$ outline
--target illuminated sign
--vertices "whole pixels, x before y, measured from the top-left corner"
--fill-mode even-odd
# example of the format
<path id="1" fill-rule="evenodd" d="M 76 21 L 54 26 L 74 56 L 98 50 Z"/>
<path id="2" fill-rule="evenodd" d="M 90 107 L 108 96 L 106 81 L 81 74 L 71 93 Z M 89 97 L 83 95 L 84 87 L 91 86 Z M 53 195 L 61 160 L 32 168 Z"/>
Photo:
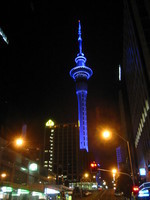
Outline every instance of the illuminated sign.
<path id="1" fill-rule="evenodd" d="M 29 170 L 32 171 L 37 171 L 38 167 L 36 163 L 33 163 L 29 165 Z"/>
<path id="2" fill-rule="evenodd" d="M 18 193 L 19 195 L 22 194 L 29 194 L 29 190 L 22 189 L 18 189 Z"/>
<path id="3" fill-rule="evenodd" d="M 145 168 L 140 168 L 139 170 L 140 176 L 146 176 L 146 172 Z"/>
<path id="4" fill-rule="evenodd" d="M 56 194 L 61 193 L 57 190 L 49 188 L 45 188 L 45 189 L 44 193 L 47 194 Z"/>
<path id="5" fill-rule="evenodd" d="M 54 126 L 54 123 L 51 119 L 47 121 L 45 125 L 48 127 L 50 127 Z"/>
<path id="6" fill-rule="evenodd" d="M 10 187 L 5 186 L 1 187 L 1 190 L 4 192 L 12 192 L 13 190 L 13 188 L 11 187 Z"/>

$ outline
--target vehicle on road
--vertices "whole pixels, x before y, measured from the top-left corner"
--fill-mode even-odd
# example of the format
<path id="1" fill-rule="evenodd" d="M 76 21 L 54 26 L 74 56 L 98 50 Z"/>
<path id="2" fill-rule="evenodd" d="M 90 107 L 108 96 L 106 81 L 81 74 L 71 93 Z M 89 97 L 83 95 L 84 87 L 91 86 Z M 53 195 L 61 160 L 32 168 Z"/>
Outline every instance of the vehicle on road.
<path id="1" fill-rule="evenodd" d="M 137 194 L 135 195 L 135 199 L 138 200 L 150 200 L 150 182 L 146 182 L 144 183 L 139 186 L 139 190 Z"/>

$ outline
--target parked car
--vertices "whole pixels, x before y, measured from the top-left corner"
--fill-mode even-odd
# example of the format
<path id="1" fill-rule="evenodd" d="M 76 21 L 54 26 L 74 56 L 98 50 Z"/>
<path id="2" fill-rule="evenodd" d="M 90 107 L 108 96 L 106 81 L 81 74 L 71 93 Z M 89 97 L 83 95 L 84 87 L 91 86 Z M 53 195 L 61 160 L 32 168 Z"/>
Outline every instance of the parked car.
<path id="1" fill-rule="evenodd" d="M 139 186 L 139 190 L 137 194 L 135 195 L 135 199 L 138 200 L 150 200 L 150 182 L 146 182 L 144 183 Z"/>

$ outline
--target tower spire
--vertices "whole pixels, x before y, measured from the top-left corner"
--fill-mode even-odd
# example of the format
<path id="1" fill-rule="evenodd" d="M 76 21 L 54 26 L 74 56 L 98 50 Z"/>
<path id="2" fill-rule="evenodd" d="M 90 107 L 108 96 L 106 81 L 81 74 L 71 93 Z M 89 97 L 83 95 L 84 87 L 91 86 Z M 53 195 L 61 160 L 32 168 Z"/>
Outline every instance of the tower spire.
<path id="1" fill-rule="evenodd" d="M 83 55 L 82 50 L 82 44 L 81 31 L 81 24 L 79 19 L 78 21 L 79 25 L 78 30 L 78 35 L 79 49 L 79 54 L 82 55 Z"/>

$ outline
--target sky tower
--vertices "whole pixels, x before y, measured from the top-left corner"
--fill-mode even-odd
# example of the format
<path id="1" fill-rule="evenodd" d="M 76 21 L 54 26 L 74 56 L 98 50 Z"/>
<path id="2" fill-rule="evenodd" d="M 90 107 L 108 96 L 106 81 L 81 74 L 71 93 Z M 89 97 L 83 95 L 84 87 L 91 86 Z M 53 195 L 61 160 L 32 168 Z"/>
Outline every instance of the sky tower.
<path id="1" fill-rule="evenodd" d="M 86 61 L 86 59 L 83 53 L 82 52 L 82 43 L 81 32 L 81 28 L 80 19 L 79 21 L 78 34 L 79 50 L 79 54 L 78 52 L 76 59 L 75 57 L 76 66 L 70 70 L 70 75 L 74 80 L 76 83 L 76 91 L 78 103 L 78 120 L 80 139 L 80 149 L 85 149 L 88 153 L 88 140 L 87 123 L 87 114 L 86 103 L 88 87 L 87 86 L 87 80 L 92 76 L 93 72 L 90 68 L 85 65 Z"/>

